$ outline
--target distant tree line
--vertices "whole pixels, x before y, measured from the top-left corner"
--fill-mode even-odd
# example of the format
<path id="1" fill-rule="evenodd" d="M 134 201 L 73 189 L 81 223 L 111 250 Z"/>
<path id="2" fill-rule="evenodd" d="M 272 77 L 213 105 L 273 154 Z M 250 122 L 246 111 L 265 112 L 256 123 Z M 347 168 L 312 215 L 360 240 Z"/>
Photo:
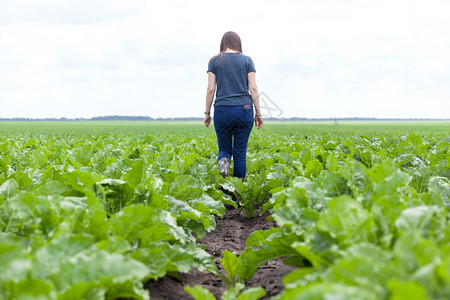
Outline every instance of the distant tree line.
<path id="1" fill-rule="evenodd" d="M 0 118 L 0 121 L 202 121 L 203 118 L 194 117 L 174 118 L 154 118 L 147 116 L 124 116 L 114 115 L 112 116 L 100 116 L 89 118 L 64 118 L 66 117 L 58 118 Z M 265 121 L 332 121 L 336 122 L 341 121 L 450 121 L 450 119 L 424 118 L 361 118 L 357 117 L 347 118 L 307 118 L 293 117 L 291 118 L 265 118 Z"/>

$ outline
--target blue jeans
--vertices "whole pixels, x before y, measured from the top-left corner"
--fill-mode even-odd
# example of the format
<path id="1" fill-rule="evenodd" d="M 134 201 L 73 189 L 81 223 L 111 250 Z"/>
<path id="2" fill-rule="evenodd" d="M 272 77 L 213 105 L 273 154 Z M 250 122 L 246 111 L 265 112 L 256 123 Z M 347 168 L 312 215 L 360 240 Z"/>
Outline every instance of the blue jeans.
<path id="1" fill-rule="evenodd" d="M 246 171 L 246 156 L 248 141 L 253 125 L 254 118 L 253 115 L 253 106 L 247 105 L 228 105 L 224 106 L 217 106 L 214 110 L 214 126 L 218 142 L 219 150 L 218 160 L 225 157 L 231 160 L 233 156 L 234 166 L 234 171 L 233 176 L 238 177 L 245 177 Z"/>

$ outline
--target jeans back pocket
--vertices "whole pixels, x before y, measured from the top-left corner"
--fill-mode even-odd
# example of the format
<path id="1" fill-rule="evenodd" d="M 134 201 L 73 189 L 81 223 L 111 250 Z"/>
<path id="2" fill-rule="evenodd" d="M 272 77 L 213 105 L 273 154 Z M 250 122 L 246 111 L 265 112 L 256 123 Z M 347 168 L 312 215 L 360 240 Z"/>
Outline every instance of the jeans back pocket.
<path id="1" fill-rule="evenodd" d="M 253 107 L 250 105 L 244 105 L 243 108 L 244 116 L 243 120 L 249 122 L 253 122 Z"/>

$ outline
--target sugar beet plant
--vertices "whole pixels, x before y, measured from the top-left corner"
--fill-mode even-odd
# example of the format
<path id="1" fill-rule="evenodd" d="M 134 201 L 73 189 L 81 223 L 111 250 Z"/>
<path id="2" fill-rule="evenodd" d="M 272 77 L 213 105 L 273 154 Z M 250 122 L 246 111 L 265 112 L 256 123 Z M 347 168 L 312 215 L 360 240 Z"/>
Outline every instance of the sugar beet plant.
<path id="1" fill-rule="evenodd" d="M 255 216 L 264 203 L 269 199 L 270 191 L 277 187 L 283 186 L 283 180 L 287 176 L 282 175 L 277 178 L 280 173 L 270 173 L 267 171 L 260 172 L 262 173 L 248 175 L 244 183 L 241 179 L 234 177 L 228 177 L 223 181 L 222 188 L 227 191 L 231 192 L 235 197 L 239 205 L 239 208 L 247 218 L 251 218 Z"/>

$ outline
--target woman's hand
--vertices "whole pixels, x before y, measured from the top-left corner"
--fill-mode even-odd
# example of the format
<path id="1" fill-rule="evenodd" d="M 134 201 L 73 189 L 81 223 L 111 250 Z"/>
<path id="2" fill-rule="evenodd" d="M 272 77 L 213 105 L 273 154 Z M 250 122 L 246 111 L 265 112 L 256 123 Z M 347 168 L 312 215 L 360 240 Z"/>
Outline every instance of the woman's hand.
<path id="1" fill-rule="evenodd" d="M 257 127 L 258 131 L 263 125 L 263 120 L 261 115 L 255 115 L 254 121 L 255 123 L 255 127 Z"/>
<path id="2" fill-rule="evenodd" d="M 211 123 L 211 115 L 209 114 L 205 114 L 203 123 L 204 123 L 207 128 L 209 128 L 209 127 Z"/>

